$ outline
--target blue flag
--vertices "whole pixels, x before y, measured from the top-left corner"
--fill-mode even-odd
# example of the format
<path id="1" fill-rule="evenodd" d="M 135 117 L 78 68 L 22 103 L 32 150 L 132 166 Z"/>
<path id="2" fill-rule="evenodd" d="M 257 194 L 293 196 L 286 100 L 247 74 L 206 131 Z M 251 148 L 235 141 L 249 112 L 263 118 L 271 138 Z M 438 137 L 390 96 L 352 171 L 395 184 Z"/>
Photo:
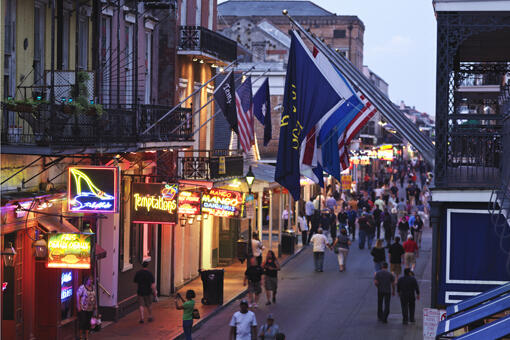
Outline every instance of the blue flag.
<path id="1" fill-rule="evenodd" d="M 333 87 L 316 63 L 315 59 L 296 33 L 291 32 L 291 45 L 289 55 L 283 105 L 284 109 L 281 116 L 279 145 L 275 175 L 275 180 L 290 191 L 295 201 L 300 198 L 300 148 L 302 141 L 323 116 L 337 105 L 342 99 L 337 91 Z"/>
<path id="2" fill-rule="evenodd" d="M 271 139 L 272 126 L 271 125 L 271 110 L 270 97 L 268 77 L 266 79 L 253 97 L 254 113 L 255 116 L 264 127 L 264 146 L 266 146 Z"/>

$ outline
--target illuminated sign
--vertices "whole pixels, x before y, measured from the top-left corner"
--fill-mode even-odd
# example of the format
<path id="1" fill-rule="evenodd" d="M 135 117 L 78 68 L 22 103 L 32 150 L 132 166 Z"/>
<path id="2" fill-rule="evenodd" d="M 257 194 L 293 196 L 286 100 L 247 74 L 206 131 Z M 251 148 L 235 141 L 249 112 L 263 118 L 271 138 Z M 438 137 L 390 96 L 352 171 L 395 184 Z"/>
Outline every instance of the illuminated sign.
<path id="1" fill-rule="evenodd" d="M 348 175 L 342 175 L 341 178 L 341 188 L 342 190 L 346 190 L 351 189 L 352 183 L 352 176 Z"/>
<path id="2" fill-rule="evenodd" d="M 61 273 L 61 301 L 64 301 L 72 297 L 73 291 L 73 281 L 72 283 L 73 278 L 72 271 L 66 271 Z"/>
<path id="3" fill-rule="evenodd" d="M 131 211 L 131 219 L 133 223 L 177 223 L 177 208 L 178 188 L 178 184 L 148 183 L 133 183 L 131 193 L 132 208 Z"/>
<path id="4" fill-rule="evenodd" d="M 50 233 L 48 239 L 48 257 L 47 268 L 65 268 L 86 269 L 90 269 L 90 264 L 91 244 L 92 234 L 56 233 Z"/>
<path id="5" fill-rule="evenodd" d="M 242 192 L 231 191 L 220 189 L 213 188 L 207 193 L 202 195 L 202 212 L 206 212 L 212 215 L 222 217 L 241 217 L 241 213 L 242 205 L 244 200 Z"/>
<path id="6" fill-rule="evenodd" d="M 118 167 L 86 166 L 82 167 L 69 167 L 68 172 L 68 210 L 74 212 L 111 213 L 117 212 L 118 184 Z"/>
<path id="7" fill-rule="evenodd" d="M 9 282 L 2 282 L 2 291 L 5 291 L 7 289 L 8 283 Z"/>
<path id="8" fill-rule="evenodd" d="M 391 145 L 383 145 L 378 149 L 377 154 L 378 158 L 382 160 L 391 161 L 393 161 L 393 146 Z"/>
<path id="9" fill-rule="evenodd" d="M 178 209 L 178 214 L 195 215 L 199 215 L 201 212 L 201 192 L 184 191 L 179 192 Z"/>

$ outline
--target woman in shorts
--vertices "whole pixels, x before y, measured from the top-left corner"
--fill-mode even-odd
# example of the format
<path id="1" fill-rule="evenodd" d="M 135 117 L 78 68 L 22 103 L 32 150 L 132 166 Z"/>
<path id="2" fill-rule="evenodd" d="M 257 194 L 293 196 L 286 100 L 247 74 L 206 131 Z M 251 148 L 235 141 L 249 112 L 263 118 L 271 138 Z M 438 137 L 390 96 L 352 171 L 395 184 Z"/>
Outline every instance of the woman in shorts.
<path id="1" fill-rule="evenodd" d="M 273 292 L 272 301 L 274 303 L 276 302 L 277 284 L 277 273 L 280 269 L 279 263 L 273 251 L 269 250 L 266 256 L 266 260 L 263 265 L 264 271 L 264 280 L 267 300 L 266 305 L 271 305 L 271 292 Z"/>

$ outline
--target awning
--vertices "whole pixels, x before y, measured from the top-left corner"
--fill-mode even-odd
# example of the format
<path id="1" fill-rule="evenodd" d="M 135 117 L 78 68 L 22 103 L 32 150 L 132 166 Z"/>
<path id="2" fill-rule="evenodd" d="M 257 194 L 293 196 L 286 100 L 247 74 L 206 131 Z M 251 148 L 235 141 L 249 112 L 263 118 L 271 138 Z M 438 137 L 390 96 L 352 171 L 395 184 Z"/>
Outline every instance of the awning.
<path id="1" fill-rule="evenodd" d="M 107 255 L 107 253 L 105 249 L 103 248 L 98 244 L 96 244 L 95 249 L 95 256 L 96 260 L 99 260 L 105 258 Z"/>
<path id="2" fill-rule="evenodd" d="M 505 336 L 510 335 L 510 315 L 505 317 L 487 324 L 479 328 L 473 330 L 454 339 L 458 340 L 467 340 L 490 339 L 498 339 Z"/>
<path id="3" fill-rule="evenodd" d="M 65 218 L 61 218 L 54 216 L 42 216 L 37 219 L 38 223 L 45 229 L 49 232 L 61 232 L 78 233 L 80 232 L 75 226 L 68 222 Z"/>
<path id="4" fill-rule="evenodd" d="M 499 296 L 510 292 L 510 283 L 508 283 L 487 291 L 479 294 L 470 298 L 464 300 L 454 305 L 448 306 L 446 310 L 447 314 L 447 318 L 455 314 L 463 311 L 473 307 L 487 301 L 495 298 Z"/>
<path id="5" fill-rule="evenodd" d="M 480 320 L 484 319 L 505 310 L 510 309 L 510 295 L 506 294 L 494 300 L 475 307 L 471 309 L 441 321 L 437 327 L 436 338 Z"/>

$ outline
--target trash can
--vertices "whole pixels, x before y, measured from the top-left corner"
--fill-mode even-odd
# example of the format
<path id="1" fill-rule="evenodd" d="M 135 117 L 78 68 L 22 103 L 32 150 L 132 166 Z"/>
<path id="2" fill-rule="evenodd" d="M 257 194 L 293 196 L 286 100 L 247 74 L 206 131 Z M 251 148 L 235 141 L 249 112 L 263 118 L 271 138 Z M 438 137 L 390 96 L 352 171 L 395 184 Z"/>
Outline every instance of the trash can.
<path id="1" fill-rule="evenodd" d="M 292 254 L 294 253 L 295 245 L 295 237 L 294 233 L 290 232 L 283 232 L 281 236 L 281 245 L 282 253 L 285 254 Z"/>
<path id="2" fill-rule="evenodd" d="M 237 242 L 237 257 L 240 261 L 242 264 L 247 257 L 248 253 L 248 243 L 247 241 L 243 239 L 239 239 Z"/>
<path id="3" fill-rule="evenodd" d="M 206 305 L 213 305 L 217 304 L 219 305 L 223 304 L 223 297 L 224 275 L 224 269 L 215 269 L 213 270 L 209 270 L 199 271 L 203 285 L 203 297 L 201 302 Z"/>

